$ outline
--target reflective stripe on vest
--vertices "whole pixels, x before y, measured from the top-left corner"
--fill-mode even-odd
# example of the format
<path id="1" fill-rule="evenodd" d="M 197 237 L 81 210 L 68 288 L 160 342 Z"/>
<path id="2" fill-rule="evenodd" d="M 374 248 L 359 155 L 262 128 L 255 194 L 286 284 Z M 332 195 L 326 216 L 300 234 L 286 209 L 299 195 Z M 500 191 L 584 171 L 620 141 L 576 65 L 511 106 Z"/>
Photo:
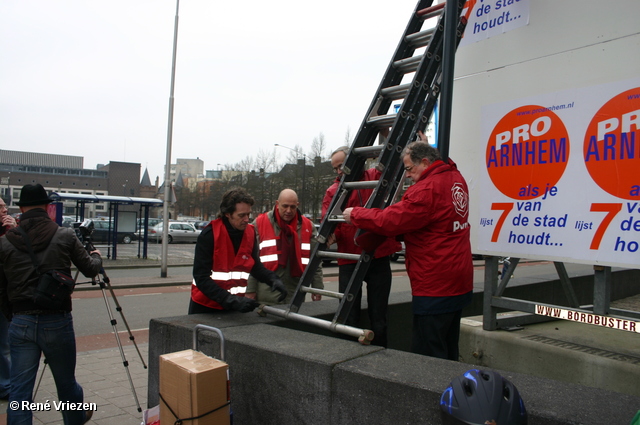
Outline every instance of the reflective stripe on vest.
<path id="1" fill-rule="evenodd" d="M 276 239 L 268 239 L 270 240 L 265 240 L 260 242 L 259 247 L 260 250 L 270 247 L 275 247 L 277 243 Z"/>
<path id="2" fill-rule="evenodd" d="M 264 264 L 271 262 L 278 261 L 278 255 L 276 254 L 272 254 L 270 255 L 265 255 L 260 257 L 261 262 Z"/>
<path id="3" fill-rule="evenodd" d="M 249 276 L 249 273 L 241 271 L 219 272 L 211 271 L 211 278 L 218 281 L 239 280 L 248 280 Z"/>

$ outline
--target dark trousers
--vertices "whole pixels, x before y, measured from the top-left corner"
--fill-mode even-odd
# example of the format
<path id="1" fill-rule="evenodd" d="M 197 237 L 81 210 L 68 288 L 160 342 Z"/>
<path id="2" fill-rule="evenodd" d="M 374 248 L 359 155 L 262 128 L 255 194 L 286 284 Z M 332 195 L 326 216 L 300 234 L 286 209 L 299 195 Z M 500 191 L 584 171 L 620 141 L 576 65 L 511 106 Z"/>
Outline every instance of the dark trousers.
<path id="1" fill-rule="evenodd" d="M 431 315 L 414 315 L 413 322 L 412 352 L 438 358 L 459 361 L 459 349 L 458 345 L 460 332 L 460 324 L 462 309 L 455 312 Z"/>
<path id="2" fill-rule="evenodd" d="M 363 280 L 367 283 L 367 309 L 372 331 L 374 332 L 374 338 L 371 344 L 380 346 L 387 347 L 387 316 L 388 302 L 391 286 L 392 276 L 389 257 L 383 257 L 372 260 L 368 270 Z M 356 295 L 353 306 L 347 319 L 345 324 L 350 326 L 359 327 L 361 311 L 362 287 L 360 286 Z M 353 263 L 339 266 L 339 292 L 344 293 L 357 264 Z"/>

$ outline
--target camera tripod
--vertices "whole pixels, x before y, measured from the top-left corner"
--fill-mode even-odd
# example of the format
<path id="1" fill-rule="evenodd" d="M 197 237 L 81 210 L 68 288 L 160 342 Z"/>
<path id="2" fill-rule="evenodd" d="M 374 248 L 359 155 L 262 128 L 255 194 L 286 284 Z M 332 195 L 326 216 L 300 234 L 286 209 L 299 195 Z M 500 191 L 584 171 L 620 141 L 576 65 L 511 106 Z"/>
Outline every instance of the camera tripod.
<path id="1" fill-rule="evenodd" d="M 120 338 L 118 334 L 117 326 L 117 321 L 113 315 L 111 305 L 107 296 L 106 289 L 110 293 L 117 310 L 120 314 L 129 335 L 129 339 L 133 344 L 145 370 L 147 366 L 137 345 L 128 323 L 123 313 L 122 308 L 118 301 L 111 285 L 110 280 L 102 266 L 101 267 L 99 273 L 88 282 L 76 282 L 80 271 L 76 271 L 74 278 L 76 285 L 81 284 L 86 284 L 99 285 L 100 287 L 113 331 L 127 375 L 138 412 L 142 411 L 135 389 L 128 366 L 130 366 L 126 358 Z M 85 249 L 89 252 L 96 251 L 89 236 L 83 234 Z M 33 397 L 35 398 L 47 364 L 46 357 L 44 363 L 45 366 L 42 371 L 35 389 Z"/>

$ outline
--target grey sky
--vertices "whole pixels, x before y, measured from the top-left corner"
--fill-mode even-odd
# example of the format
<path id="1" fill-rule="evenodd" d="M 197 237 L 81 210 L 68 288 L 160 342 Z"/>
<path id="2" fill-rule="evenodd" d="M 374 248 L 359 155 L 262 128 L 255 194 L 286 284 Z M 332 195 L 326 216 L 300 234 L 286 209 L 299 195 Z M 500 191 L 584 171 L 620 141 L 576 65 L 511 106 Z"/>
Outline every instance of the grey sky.
<path id="1" fill-rule="evenodd" d="M 283 160 L 289 153 L 286 149 L 274 148 L 274 142 L 293 148 L 298 143 L 307 153 L 314 137 L 323 132 L 330 150 L 342 144 L 348 127 L 354 136 L 417 1 L 411 0 L 328 0 L 318 3 L 284 0 L 274 2 L 182 0 L 180 8 L 172 162 L 177 158 L 202 158 L 206 169 L 216 169 L 218 164 L 232 164 L 258 152 L 276 150 Z M 149 169 L 151 179 L 164 176 L 173 33 L 176 1 L 170 0 L 0 0 L 0 140 L 4 149 L 84 156 L 86 169 L 111 161 L 138 162 Z"/>

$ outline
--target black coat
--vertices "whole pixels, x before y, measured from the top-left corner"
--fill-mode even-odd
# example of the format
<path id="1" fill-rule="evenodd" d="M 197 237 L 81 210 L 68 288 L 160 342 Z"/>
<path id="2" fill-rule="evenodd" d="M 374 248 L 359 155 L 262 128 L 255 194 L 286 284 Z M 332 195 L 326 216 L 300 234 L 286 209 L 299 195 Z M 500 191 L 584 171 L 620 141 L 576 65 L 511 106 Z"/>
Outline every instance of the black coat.
<path id="1" fill-rule="evenodd" d="M 38 271 L 59 270 L 71 274 L 70 268 L 72 263 L 86 276 L 91 277 L 96 276 L 100 270 L 102 263 L 100 256 L 96 254 L 90 256 L 81 243 L 72 229 L 60 227 L 50 219 L 47 213 L 42 209 L 32 209 L 21 215 L 20 226 L 26 231 L 40 266 Z M 22 234 L 17 227 L 10 230 L 0 238 L 0 303 L 0 310 L 9 320 L 14 312 L 42 309 L 33 303 L 33 293 L 38 280 L 32 259 L 27 249 Z M 71 311 L 70 300 L 63 310 Z"/>

